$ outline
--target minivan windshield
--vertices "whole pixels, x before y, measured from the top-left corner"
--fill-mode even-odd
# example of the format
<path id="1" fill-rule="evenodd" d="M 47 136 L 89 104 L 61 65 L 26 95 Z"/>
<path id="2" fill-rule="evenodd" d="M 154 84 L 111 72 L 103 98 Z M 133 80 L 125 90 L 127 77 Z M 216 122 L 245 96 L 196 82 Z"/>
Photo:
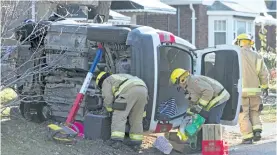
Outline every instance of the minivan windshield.
<path id="1" fill-rule="evenodd" d="M 165 115 L 171 118 L 175 118 L 174 117 L 184 113 L 186 110 L 188 105 L 188 101 L 184 98 L 184 93 L 180 92 L 178 92 L 176 87 L 170 83 L 170 75 L 172 71 L 176 68 L 182 68 L 187 70 L 192 71 L 192 57 L 189 52 L 174 46 L 161 46 L 159 48 L 158 59 L 159 57 L 158 64 L 158 83 L 157 102 L 156 113 L 155 118 L 159 120 L 161 119 L 161 115 Z"/>

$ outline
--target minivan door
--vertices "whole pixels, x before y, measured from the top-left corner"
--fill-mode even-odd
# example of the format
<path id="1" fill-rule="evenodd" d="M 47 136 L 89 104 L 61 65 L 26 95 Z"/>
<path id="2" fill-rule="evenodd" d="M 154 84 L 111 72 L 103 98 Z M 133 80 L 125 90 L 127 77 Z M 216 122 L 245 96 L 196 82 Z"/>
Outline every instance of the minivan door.
<path id="1" fill-rule="evenodd" d="M 165 132 L 180 125 L 183 118 L 185 116 L 188 105 L 188 100 L 184 96 L 183 90 L 177 90 L 177 87 L 170 83 L 170 76 L 173 70 L 177 68 L 182 68 L 187 70 L 193 73 L 193 59 L 194 61 L 193 55 L 190 50 L 184 47 L 179 46 L 176 44 L 168 45 L 170 44 L 164 44 L 159 46 L 158 45 L 157 59 L 158 57 L 157 74 L 157 93 L 156 102 L 155 109 L 154 113 L 155 113 L 153 122 L 157 123 L 156 127 L 155 132 Z"/>
<path id="2" fill-rule="evenodd" d="M 238 117 L 240 110 L 241 101 L 242 83 L 242 69 L 240 53 L 240 48 L 236 46 L 226 45 L 218 45 L 218 46 L 195 51 L 197 55 L 196 66 L 196 74 L 207 76 L 219 81 L 230 94 L 230 99 L 228 100 L 223 112 L 222 119 L 221 117 L 222 124 L 229 125 L 236 125 L 238 121 Z"/>

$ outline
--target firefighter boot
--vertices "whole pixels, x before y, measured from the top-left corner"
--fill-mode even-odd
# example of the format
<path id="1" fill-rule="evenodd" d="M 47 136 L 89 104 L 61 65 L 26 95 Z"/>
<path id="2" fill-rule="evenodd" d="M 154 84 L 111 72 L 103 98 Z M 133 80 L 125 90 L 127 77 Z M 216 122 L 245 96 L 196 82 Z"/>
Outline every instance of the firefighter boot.
<path id="1" fill-rule="evenodd" d="M 262 140 L 261 139 L 261 132 L 260 131 L 256 131 L 255 133 L 254 131 L 254 136 L 253 140 L 256 141 Z"/>
<path id="2" fill-rule="evenodd" d="M 123 142 L 124 141 L 119 140 L 115 140 L 111 139 L 109 140 L 105 143 L 109 146 L 110 146 L 115 149 L 119 149 L 124 145 Z"/>
<path id="3" fill-rule="evenodd" d="M 141 148 L 142 141 L 133 141 L 129 138 L 125 138 L 124 140 L 124 144 L 126 145 L 136 152 L 139 152 Z"/>
<path id="4" fill-rule="evenodd" d="M 253 142 L 253 138 L 248 138 L 250 139 L 244 139 L 242 140 L 242 144 L 252 144 Z"/>
<path id="5" fill-rule="evenodd" d="M 202 128 L 197 134 L 196 136 L 195 134 L 196 141 L 194 142 L 196 142 L 195 146 L 192 146 L 192 144 L 188 144 L 190 145 L 190 149 L 186 153 L 190 154 L 194 154 L 198 153 L 197 154 L 202 152 L 202 143 L 203 137 Z"/>

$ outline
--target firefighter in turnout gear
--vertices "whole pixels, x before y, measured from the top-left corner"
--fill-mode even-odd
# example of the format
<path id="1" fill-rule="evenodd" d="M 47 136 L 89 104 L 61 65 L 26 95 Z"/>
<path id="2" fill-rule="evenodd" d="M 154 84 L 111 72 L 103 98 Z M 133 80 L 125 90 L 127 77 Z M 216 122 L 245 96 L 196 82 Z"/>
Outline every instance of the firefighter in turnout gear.
<path id="1" fill-rule="evenodd" d="M 179 88 L 176 89 L 180 90 L 182 88 L 185 92 L 185 98 L 190 101 L 189 107 L 187 111 L 188 114 L 193 114 L 197 113 L 206 119 L 205 124 L 219 124 L 223 113 L 224 108 L 226 104 L 230 97 L 230 95 L 226 89 L 217 81 L 211 78 L 205 76 L 197 75 L 190 75 L 189 71 L 185 70 L 181 68 L 176 68 L 171 74 L 170 81 Z M 202 134 L 201 130 L 198 134 L 198 146 L 201 151 Z"/>
<path id="2" fill-rule="evenodd" d="M 142 126 L 144 112 L 144 108 L 147 103 L 148 95 L 148 90 L 146 85 L 143 80 L 139 79 L 138 77 L 132 76 L 128 74 L 110 74 L 106 72 L 101 72 L 97 77 L 96 81 L 96 85 L 102 90 L 102 94 L 104 98 L 104 106 L 108 112 L 112 112 L 111 137 L 111 141 L 116 143 L 127 142 L 127 145 L 135 146 L 139 146 L 142 142 L 143 138 L 143 124 Z M 127 116 L 129 119 L 130 129 L 129 134 L 129 138 L 126 142 L 126 138 L 124 141 Z"/>
<path id="3" fill-rule="evenodd" d="M 260 96 L 262 95 L 267 96 L 268 94 L 268 86 L 269 76 L 267 68 L 264 62 L 263 57 L 256 52 L 252 50 L 253 48 L 251 47 L 254 43 L 251 36 L 247 34 L 242 34 L 237 37 L 235 41 L 235 45 L 241 46 L 241 51 L 242 65 L 243 69 L 242 74 L 243 81 L 242 82 L 242 103 L 241 112 L 239 118 L 240 129 L 243 136 L 243 141 L 242 143 L 246 144 L 250 144 L 254 141 L 257 141 L 261 139 L 262 125 L 260 118 L 260 113 L 263 107 Z"/>

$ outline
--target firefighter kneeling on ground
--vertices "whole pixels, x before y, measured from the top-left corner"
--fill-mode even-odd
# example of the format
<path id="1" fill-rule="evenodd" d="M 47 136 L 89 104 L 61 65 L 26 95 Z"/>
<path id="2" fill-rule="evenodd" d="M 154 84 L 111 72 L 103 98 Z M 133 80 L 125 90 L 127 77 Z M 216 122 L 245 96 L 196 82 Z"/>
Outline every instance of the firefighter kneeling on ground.
<path id="1" fill-rule="evenodd" d="M 230 95 L 226 89 L 217 81 L 211 78 L 205 76 L 197 75 L 191 75 L 190 72 L 181 68 L 176 68 L 171 74 L 170 80 L 173 84 L 177 86 L 178 92 L 182 88 L 185 92 L 185 98 L 189 100 L 189 107 L 187 113 L 192 115 L 197 113 L 206 119 L 205 124 L 220 124 L 220 122 L 223 112 L 225 106 L 230 97 Z M 202 135 L 202 131 L 199 131 L 197 141 L 197 151 L 201 151 Z"/>
<path id="2" fill-rule="evenodd" d="M 143 80 L 139 79 L 138 77 L 132 76 L 128 74 L 112 74 L 105 72 L 101 72 L 97 77 L 96 81 L 96 85 L 102 90 L 102 94 L 104 99 L 104 105 L 107 111 L 111 113 L 112 111 L 111 135 L 111 139 L 110 144 L 114 147 L 120 147 L 121 143 L 123 142 L 129 146 L 139 148 L 142 142 L 143 138 L 143 126 L 142 124 L 143 120 L 144 108 L 147 103 L 148 95 L 148 90 L 146 85 Z M 125 132 L 127 117 L 129 117 L 130 130 L 129 133 L 129 139 L 125 140 Z"/>
<path id="3" fill-rule="evenodd" d="M 234 43 L 241 47 L 242 69 L 243 67 L 242 74 L 243 79 L 242 84 L 242 103 L 241 112 L 239 118 L 240 129 L 243 137 L 242 144 L 250 144 L 254 141 L 258 141 L 261 139 L 262 125 L 260 118 L 260 114 L 262 109 L 263 109 L 263 105 L 260 97 L 262 93 L 266 97 L 268 94 L 268 80 L 269 82 L 268 76 L 269 76 L 267 68 L 264 62 L 263 57 L 256 52 L 252 50 L 252 45 L 254 45 L 254 41 L 252 40 L 252 36 L 245 34 L 240 34 L 236 39 Z"/>

